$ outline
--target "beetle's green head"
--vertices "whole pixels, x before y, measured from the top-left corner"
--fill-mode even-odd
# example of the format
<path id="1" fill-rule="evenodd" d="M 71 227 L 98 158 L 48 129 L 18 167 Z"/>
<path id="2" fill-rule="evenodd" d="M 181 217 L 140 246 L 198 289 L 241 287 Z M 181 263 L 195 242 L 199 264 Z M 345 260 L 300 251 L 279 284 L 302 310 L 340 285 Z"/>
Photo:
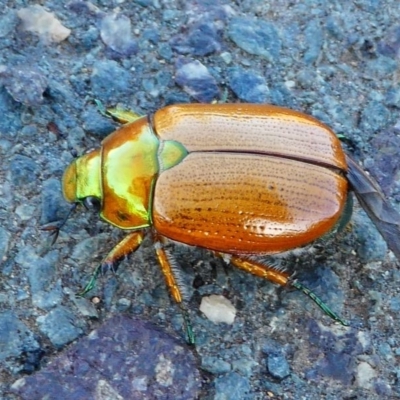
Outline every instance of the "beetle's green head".
<path id="1" fill-rule="evenodd" d="M 97 198 L 100 202 L 102 197 L 101 190 L 101 154 L 99 148 L 74 160 L 67 168 L 64 173 L 62 181 L 63 193 L 66 200 L 73 203 L 82 202 L 87 198 Z"/>

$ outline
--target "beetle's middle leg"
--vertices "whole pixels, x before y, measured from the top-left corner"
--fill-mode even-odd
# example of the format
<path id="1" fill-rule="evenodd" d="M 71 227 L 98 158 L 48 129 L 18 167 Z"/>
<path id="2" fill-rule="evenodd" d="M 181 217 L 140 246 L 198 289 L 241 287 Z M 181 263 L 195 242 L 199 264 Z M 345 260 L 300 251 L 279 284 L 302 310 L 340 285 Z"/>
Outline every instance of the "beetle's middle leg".
<path id="1" fill-rule="evenodd" d="M 79 294 L 79 296 L 83 296 L 91 290 L 92 290 L 98 277 L 100 273 L 104 273 L 103 274 L 109 270 L 116 272 L 118 266 L 118 262 L 122 260 L 125 257 L 137 250 L 137 249 L 143 240 L 144 236 L 144 231 L 136 231 L 129 234 L 114 247 L 102 261 L 100 265 L 96 268 L 92 275 L 90 280 L 83 290 Z"/>
<path id="2" fill-rule="evenodd" d="M 329 316 L 334 320 L 345 326 L 349 325 L 345 321 L 334 312 L 314 293 L 311 290 L 304 286 L 296 280 L 292 279 L 290 275 L 286 272 L 270 266 L 268 266 L 254 260 L 244 258 L 232 255 L 229 260 L 233 265 L 245 271 L 254 275 L 268 280 L 274 283 L 276 283 L 282 286 L 287 286 L 289 285 L 304 293 L 310 298 Z M 223 254 L 216 254 L 219 256 L 223 258 Z"/>
<path id="3" fill-rule="evenodd" d="M 189 344 L 194 344 L 195 342 L 194 336 L 187 310 L 184 304 L 186 294 L 184 290 L 184 285 L 180 278 L 176 262 L 173 257 L 164 247 L 164 239 L 155 233 L 153 235 L 154 245 L 158 261 L 165 279 L 166 284 L 172 297 L 179 305 L 181 309 L 184 320 L 186 334 Z"/>

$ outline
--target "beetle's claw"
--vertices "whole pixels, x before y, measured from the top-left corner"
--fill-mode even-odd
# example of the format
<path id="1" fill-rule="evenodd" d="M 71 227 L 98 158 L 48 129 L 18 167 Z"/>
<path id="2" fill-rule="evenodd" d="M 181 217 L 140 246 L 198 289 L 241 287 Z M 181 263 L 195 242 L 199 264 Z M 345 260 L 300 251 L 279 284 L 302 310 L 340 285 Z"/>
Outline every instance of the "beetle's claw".
<path id="1" fill-rule="evenodd" d="M 322 301 L 316 294 L 306 287 L 304 286 L 296 280 L 293 280 L 289 282 L 293 287 L 299 290 L 306 295 L 318 305 L 323 312 L 332 318 L 335 322 L 339 322 L 341 325 L 345 326 L 349 326 L 349 324 L 333 311 L 331 310 L 329 306 Z"/>
<path id="2" fill-rule="evenodd" d="M 93 273 L 89 281 L 82 291 L 78 293 L 77 294 L 78 297 L 82 297 L 84 296 L 95 287 L 96 282 L 98 277 L 101 272 L 101 265 L 97 267 Z"/>
<path id="3" fill-rule="evenodd" d="M 190 320 L 186 307 L 181 303 L 180 305 L 181 311 L 184 321 L 184 326 L 186 334 L 187 342 L 188 345 L 195 345 L 195 338 L 194 334 Z"/>
<path id="4" fill-rule="evenodd" d="M 84 288 L 82 291 L 76 294 L 78 298 L 79 297 L 83 297 L 90 291 L 94 288 L 96 280 L 94 277 L 92 277 L 89 282 Z"/>
<path id="5" fill-rule="evenodd" d="M 107 273 L 109 271 L 111 271 L 115 273 L 117 269 L 115 263 L 110 261 L 104 261 L 97 267 L 91 276 L 90 280 L 89 281 L 82 291 L 77 294 L 77 296 L 82 297 L 84 296 L 94 288 L 99 275 L 103 275 Z"/>
<path id="6" fill-rule="evenodd" d="M 108 113 L 107 115 L 107 110 L 106 108 L 100 100 L 96 99 L 93 100 L 93 101 L 96 105 L 99 113 L 104 116 L 107 117 L 109 117 Z"/>

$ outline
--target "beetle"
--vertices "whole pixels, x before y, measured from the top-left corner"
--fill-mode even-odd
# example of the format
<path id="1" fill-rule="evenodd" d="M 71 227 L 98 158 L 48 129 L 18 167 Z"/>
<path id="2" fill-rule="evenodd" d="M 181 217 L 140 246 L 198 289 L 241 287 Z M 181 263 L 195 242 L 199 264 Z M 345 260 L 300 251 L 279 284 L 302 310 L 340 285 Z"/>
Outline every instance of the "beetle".
<path id="1" fill-rule="evenodd" d="M 272 105 L 250 104 L 184 104 L 165 107 L 148 116 L 127 118 L 132 120 L 105 138 L 100 147 L 74 160 L 65 171 L 62 182 L 64 196 L 67 201 L 89 207 L 98 206 L 101 219 L 130 233 L 104 258 L 95 275 L 110 268 L 115 269 L 119 261 L 139 247 L 147 231 L 151 231 L 156 254 L 169 291 L 176 302 L 182 304 L 183 298 L 179 276 L 171 255 L 164 247 L 165 242 L 170 240 L 211 250 L 218 256 L 226 258 L 235 266 L 247 272 L 281 285 L 291 285 L 307 294 L 326 312 L 337 321 L 346 324 L 311 292 L 280 268 L 258 260 L 260 256 L 279 254 L 308 245 L 343 228 L 350 220 L 352 204 L 350 191 L 354 192 L 396 256 L 400 259 L 400 216 L 385 198 L 376 183 L 345 153 L 339 140 L 331 129 L 316 119 L 300 112 Z M 85 292 L 92 287 L 92 280 Z"/>

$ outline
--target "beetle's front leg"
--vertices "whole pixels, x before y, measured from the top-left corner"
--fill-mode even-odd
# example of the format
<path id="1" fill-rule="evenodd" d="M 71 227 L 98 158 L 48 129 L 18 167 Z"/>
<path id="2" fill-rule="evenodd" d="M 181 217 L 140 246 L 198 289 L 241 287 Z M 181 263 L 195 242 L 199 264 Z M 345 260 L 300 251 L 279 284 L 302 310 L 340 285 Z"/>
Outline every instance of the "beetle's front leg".
<path id="1" fill-rule="evenodd" d="M 99 112 L 104 116 L 108 118 L 111 118 L 122 124 L 132 123 L 143 116 L 131 110 L 124 109 L 119 107 L 107 108 L 98 100 L 96 98 L 94 101 L 96 104 Z"/>
<path id="2" fill-rule="evenodd" d="M 136 251 L 142 242 L 144 237 L 144 231 L 136 231 L 129 234 L 114 247 L 103 260 L 100 265 L 101 272 L 105 273 L 110 270 L 116 272 L 118 267 L 118 263 L 124 258 L 130 254 Z"/>
<path id="3" fill-rule="evenodd" d="M 232 255 L 229 260 L 233 265 L 247 272 L 283 286 L 289 285 L 304 293 L 310 298 L 329 316 L 334 320 L 345 326 L 349 325 L 345 321 L 329 308 L 317 295 L 297 281 L 292 279 L 288 273 L 273 266 L 268 266 L 256 261 Z M 223 258 L 223 254 L 216 254 L 219 256 Z"/>
<path id="4" fill-rule="evenodd" d="M 122 260 L 125 257 L 137 250 L 143 240 L 144 236 L 144 231 L 136 231 L 129 234 L 113 248 L 103 260 L 93 273 L 89 282 L 85 287 L 82 292 L 79 293 L 79 296 L 83 296 L 91 290 L 92 290 L 98 277 L 100 273 L 105 273 L 111 269 L 115 273 L 118 267 L 118 262 Z"/>

